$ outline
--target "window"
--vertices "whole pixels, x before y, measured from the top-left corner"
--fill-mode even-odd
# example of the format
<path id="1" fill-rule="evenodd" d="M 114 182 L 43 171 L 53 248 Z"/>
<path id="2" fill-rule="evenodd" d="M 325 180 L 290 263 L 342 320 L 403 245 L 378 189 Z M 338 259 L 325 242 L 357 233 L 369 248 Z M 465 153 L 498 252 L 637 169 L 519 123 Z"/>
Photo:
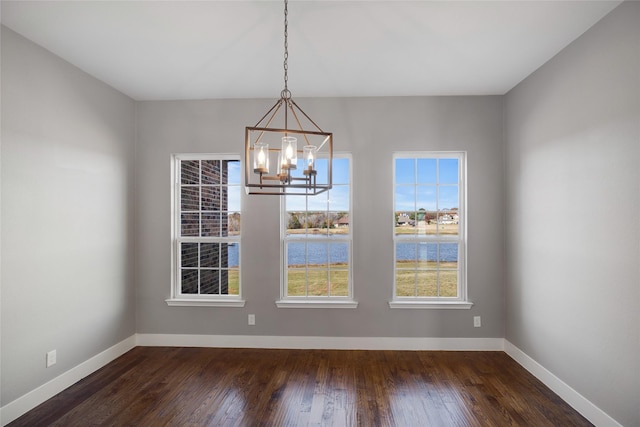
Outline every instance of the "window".
<path id="1" fill-rule="evenodd" d="M 172 256 L 173 262 L 171 298 L 166 301 L 170 305 L 201 305 L 244 306 L 241 296 L 240 253 L 240 220 L 241 216 L 240 203 L 241 188 L 240 175 L 240 158 L 236 155 L 185 155 L 173 155 L 172 180 L 173 184 L 172 199 Z"/>
<path id="2" fill-rule="evenodd" d="M 280 307 L 343 307 L 354 308 L 358 305 L 353 299 L 352 287 L 351 258 L 353 219 L 351 207 L 351 159 L 347 156 L 335 156 L 333 160 L 332 190 L 313 196 L 284 196 L 282 202 L 282 216 L 283 266 L 281 300 L 276 303 Z M 317 159 L 317 169 L 327 168 L 327 160 Z"/>
<path id="3" fill-rule="evenodd" d="M 390 303 L 390 307 L 427 308 L 470 308 L 472 304 L 467 301 L 465 257 L 466 233 L 465 186 L 465 153 L 460 152 L 448 153 L 399 153 L 394 156 L 394 283 L 393 299 Z"/>

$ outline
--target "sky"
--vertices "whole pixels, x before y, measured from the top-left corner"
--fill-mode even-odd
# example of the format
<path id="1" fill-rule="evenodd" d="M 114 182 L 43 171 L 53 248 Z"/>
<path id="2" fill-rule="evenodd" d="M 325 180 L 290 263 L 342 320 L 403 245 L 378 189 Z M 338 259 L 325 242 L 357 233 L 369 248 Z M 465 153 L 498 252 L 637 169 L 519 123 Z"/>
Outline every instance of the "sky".
<path id="1" fill-rule="evenodd" d="M 231 212 L 235 211 L 240 212 L 240 200 L 242 188 L 241 185 L 241 172 L 240 161 L 227 161 L 228 172 L 228 185 L 229 183 L 228 192 L 228 211 Z"/>
<path id="2" fill-rule="evenodd" d="M 459 194 L 458 181 L 459 171 L 458 158 L 396 158 L 394 167 L 395 179 L 395 211 L 416 211 L 422 208 L 431 211 L 446 209 L 457 208 L 459 204 Z"/>
<path id="3" fill-rule="evenodd" d="M 349 211 L 350 205 L 350 188 L 349 184 L 350 176 L 349 164 L 350 160 L 345 157 L 334 157 L 332 167 L 332 189 L 327 192 L 314 196 L 305 197 L 303 196 L 286 196 L 286 211 L 302 211 L 306 210 L 313 211 Z M 322 184 L 327 182 L 327 172 L 328 160 L 319 158 L 316 162 L 316 168 L 318 172 L 318 183 Z"/>

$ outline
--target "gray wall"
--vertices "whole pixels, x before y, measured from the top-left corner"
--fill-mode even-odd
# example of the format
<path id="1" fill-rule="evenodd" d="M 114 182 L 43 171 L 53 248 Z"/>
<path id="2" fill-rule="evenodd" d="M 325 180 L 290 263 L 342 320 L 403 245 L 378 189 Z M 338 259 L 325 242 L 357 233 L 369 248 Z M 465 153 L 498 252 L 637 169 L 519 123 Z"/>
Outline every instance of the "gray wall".
<path id="1" fill-rule="evenodd" d="M 354 225 L 353 269 L 356 309 L 278 309 L 273 302 L 279 298 L 279 201 L 276 197 L 244 196 L 242 253 L 245 308 L 168 307 L 164 301 L 170 295 L 170 154 L 180 152 L 241 153 L 244 127 L 260 118 L 274 99 L 136 103 L 3 27 L 2 32 L 2 355 L 2 406 L 134 333 L 340 336 L 505 337 L 624 425 L 640 425 L 639 325 L 640 242 L 640 97 L 638 79 L 640 72 L 640 3 L 625 3 L 504 97 L 298 99 L 299 103 L 324 129 L 334 131 L 336 150 L 353 153 Z M 468 150 L 469 212 L 469 297 L 475 304 L 471 310 L 393 310 L 388 307 L 392 283 L 392 153 L 397 150 Z M 44 352 L 58 349 L 58 365 L 44 369 Z M 473 315 L 483 315 L 483 328 L 472 328 Z M 246 326 L 248 312 L 257 314 L 257 326 Z"/>
<path id="2" fill-rule="evenodd" d="M 640 424 L 640 264 L 640 2 L 627 2 L 620 6 L 508 94 L 506 101 L 507 264 L 506 338 L 626 427 Z"/>
<path id="3" fill-rule="evenodd" d="M 1 217 L 2 247 L 2 406 L 6 404 L 135 333 L 135 297 L 133 279 L 133 194 L 134 128 L 135 106 L 133 101 L 13 32 L 2 27 L 2 213 Z M 45 369 L 45 352 L 57 349 L 57 365 Z"/>
<path id="4" fill-rule="evenodd" d="M 279 198 L 271 196 L 243 196 L 242 279 L 246 308 L 167 307 L 165 300 L 170 294 L 170 153 L 193 152 L 241 153 L 244 146 L 244 127 L 255 123 L 276 100 L 232 100 L 153 102 L 138 102 L 137 127 L 136 195 L 137 312 L 139 333 L 335 336 L 463 337 L 504 337 L 503 278 L 502 97 L 403 98 L 297 99 L 298 103 L 323 129 L 334 132 L 335 150 L 353 153 L 353 249 L 354 293 L 359 305 L 357 309 L 278 309 L 274 303 L 279 297 Z M 468 209 L 469 297 L 475 304 L 471 310 L 405 310 L 388 308 L 393 279 L 392 211 L 392 154 L 396 150 L 468 150 Z M 473 328 L 473 315 L 483 315 L 483 328 Z M 256 326 L 247 326 L 247 313 L 256 313 Z"/>

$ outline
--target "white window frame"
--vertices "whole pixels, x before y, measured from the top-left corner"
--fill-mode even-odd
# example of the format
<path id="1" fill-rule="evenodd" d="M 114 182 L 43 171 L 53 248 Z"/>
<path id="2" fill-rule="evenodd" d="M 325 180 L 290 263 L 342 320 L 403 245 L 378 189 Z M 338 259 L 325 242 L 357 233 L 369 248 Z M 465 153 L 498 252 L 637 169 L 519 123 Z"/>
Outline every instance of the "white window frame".
<path id="1" fill-rule="evenodd" d="M 466 152 L 462 151 L 441 152 L 422 151 L 420 152 L 395 152 L 392 159 L 393 165 L 393 218 L 391 222 L 393 227 L 393 281 L 392 298 L 389 302 L 390 308 L 428 309 L 470 309 L 473 304 L 468 298 L 467 277 L 467 206 Z M 396 187 L 396 162 L 398 158 L 407 159 L 442 159 L 455 158 L 459 161 L 458 178 L 459 202 L 458 211 L 460 217 L 458 235 L 454 236 L 448 235 L 420 235 L 416 234 L 406 235 L 396 235 L 395 229 Z M 397 243 L 458 243 L 458 282 L 457 297 L 435 297 L 397 296 L 396 287 L 396 253 Z"/>
<path id="2" fill-rule="evenodd" d="M 353 163 L 352 156 L 347 153 L 334 154 L 333 159 L 342 158 L 349 159 L 349 234 L 344 237 L 327 237 L 327 241 L 348 243 L 348 296 L 288 296 L 287 293 L 287 242 L 304 242 L 308 240 L 307 238 L 298 236 L 287 236 L 287 221 L 286 198 L 282 196 L 280 209 L 281 227 L 281 260 L 280 264 L 281 272 L 281 279 L 280 300 L 276 301 L 277 307 L 282 308 L 357 308 L 358 303 L 353 299 L 353 269 L 352 262 L 353 234 L 354 230 L 353 225 Z M 290 196 L 293 197 L 308 197 L 306 196 Z M 318 242 L 317 237 L 313 241 Z M 329 190 L 330 197 L 332 190 Z"/>
<path id="3" fill-rule="evenodd" d="M 181 185 L 180 162 L 184 160 L 235 160 L 241 163 L 241 156 L 237 154 L 220 154 L 172 154 L 171 159 L 171 297 L 165 300 L 168 306 L 201 306 L 224 307 L 244 307 L 245 302 L 242 298 L 241 238 L 242 227 L 239 235 L 226 237 L 209 237 L 181 236 L 181 214 L 180 209 Z M 238 295 L 208 295 L 182 294 L 180 275 L 181 255 L 180 246 L 181 242 L 214 243 L 235 243 L 239 245 L 238 265 L 239 275 L 239 285 Z"/>

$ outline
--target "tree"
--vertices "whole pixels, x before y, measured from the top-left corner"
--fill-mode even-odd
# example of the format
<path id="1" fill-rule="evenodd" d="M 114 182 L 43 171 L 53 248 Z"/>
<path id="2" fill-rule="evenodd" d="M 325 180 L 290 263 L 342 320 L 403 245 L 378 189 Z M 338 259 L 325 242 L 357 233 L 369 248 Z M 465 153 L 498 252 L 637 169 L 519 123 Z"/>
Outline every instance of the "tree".
<path id="1" fill-rule="evenodd" d="M 301 224 L 298 218 L 297 214 L 291 212 L 288 225 L 288 229 L 298 229 L 302 228 Z"/>

